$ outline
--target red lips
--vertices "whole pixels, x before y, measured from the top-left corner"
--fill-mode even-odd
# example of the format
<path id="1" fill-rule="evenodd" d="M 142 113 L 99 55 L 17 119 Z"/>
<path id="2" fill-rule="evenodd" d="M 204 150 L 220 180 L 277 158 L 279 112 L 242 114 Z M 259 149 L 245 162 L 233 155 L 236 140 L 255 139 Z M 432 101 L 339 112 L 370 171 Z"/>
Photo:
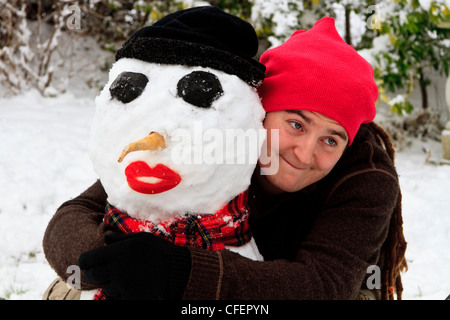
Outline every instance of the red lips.
<path id="1" fill-rule="evenodd" d="M 146 163 L 142 161 L 131 162 L 126 168 L 125 173 L 128 184 L 134 191 L 145 194 L 155 194 L 167 191 L 177 186 L 181 180 L 181 177 L 175 172 L 169 168 L 161 164 L 159 164 L 152 168 Z M 160 180 L 154 183 L 146 182 L 144 178 L 156 178 Z"/>

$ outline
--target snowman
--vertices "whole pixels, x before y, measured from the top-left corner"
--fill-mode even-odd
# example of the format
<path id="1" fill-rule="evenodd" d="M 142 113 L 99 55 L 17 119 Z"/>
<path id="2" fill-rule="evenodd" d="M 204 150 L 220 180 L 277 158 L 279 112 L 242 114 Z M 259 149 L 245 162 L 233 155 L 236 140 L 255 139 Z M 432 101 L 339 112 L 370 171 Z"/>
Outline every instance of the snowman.
<path id="1" fill-rule="evenodd" d="M 212 250 L 230 249 L 254 260 L 262 260 L 248 228 L 247 190 L 266 135 L 262 125 L 265 114 L 256 90 L 264 77 L 264 67 L 252 58 L 256 53 L 258 44 L 255 32 L 250 24 L 215 7 L 207 6 L 178 11 L 134 33 L 117 53 L 115 62 L 110 71 L 109 80 L 95 101 L 96 108 L 89 145 L 90 155 L 95 169 L 108 196 L 104 222 L 124 232 L 151 232 L 180 245 L 203 247 Z M 88 298 L 96 292 L 83 293 L 83 298 Z"/>

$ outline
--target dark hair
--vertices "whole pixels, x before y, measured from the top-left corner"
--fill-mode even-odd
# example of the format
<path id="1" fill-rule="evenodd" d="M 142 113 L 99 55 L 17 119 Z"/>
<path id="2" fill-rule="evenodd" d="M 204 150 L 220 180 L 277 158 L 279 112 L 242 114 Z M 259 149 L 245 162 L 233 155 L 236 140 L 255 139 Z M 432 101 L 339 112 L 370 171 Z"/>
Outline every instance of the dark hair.
<path id="1" fill-rule="evenodd" d="M 397 200 L 397 203 L 390 221 L 389 231 L 386 239 L 381 248 L 379 265 L 382 273 L 381 284 L 381 300 L 394 300 L 394 292 L 397 296 L 397 299 L 401 300 L 403 289 L 400 273 L 407 271 L 407 264 L 405 254 L 407 244 L 404 237 L 403 230 L 402 205 L 402 195 L 400 190 Z M 378 125 L 371 121 L 370 125 L 377 137 L 378 141 L 384 145 L 388 155 L 394 163 L 395 157 L 395 151 L 388 134 Z"/>

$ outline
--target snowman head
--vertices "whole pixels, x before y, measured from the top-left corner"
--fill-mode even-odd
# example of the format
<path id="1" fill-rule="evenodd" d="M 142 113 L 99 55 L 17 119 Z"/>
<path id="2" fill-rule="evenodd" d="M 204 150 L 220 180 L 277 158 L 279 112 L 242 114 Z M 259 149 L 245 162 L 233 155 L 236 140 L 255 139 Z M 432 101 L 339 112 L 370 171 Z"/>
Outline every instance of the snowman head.
<path id="1" fill-rule="evenodd" d="M 214 7 L 200 7 L 180 11 L 161 19 L 158 23 L 140 30 L 133 35 L 117 53 L 116 62 L 111 69 L 108 82 L 96 100 L 96 112 L 91 133 L 89 149 L 94 166 L 108 195 L 108 202 L 135 218 L 156 221 L 163 221 L 186 213 L 213 214 L 238 194 L 248 188 L 265 136 L 262 124 L 264 112 L 255 88 L 264 78 L 264 67 L 252 59 L 257 49 L 256 33 L 249 24 Z"/>

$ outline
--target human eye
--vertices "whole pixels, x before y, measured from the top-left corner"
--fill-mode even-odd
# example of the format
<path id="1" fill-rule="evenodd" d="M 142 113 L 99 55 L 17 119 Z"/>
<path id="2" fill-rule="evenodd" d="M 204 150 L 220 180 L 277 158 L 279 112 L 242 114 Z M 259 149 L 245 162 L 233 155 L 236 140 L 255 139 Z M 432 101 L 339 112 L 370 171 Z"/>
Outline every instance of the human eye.
<path id="1" fill-rule="evenodd" d="M 334 147 L 338 145 L 337 140 L 333 138 L 329 137 L 328 137 L 323 140 L 325 144 L 328 144 L 326 145 Z"/>
<path id="2" fill-rule="evenodd" d="M 302 124 L 296 121 L 289 121 L 290 126 L 296 130 L 302 130 L 303 128 Z"/>

